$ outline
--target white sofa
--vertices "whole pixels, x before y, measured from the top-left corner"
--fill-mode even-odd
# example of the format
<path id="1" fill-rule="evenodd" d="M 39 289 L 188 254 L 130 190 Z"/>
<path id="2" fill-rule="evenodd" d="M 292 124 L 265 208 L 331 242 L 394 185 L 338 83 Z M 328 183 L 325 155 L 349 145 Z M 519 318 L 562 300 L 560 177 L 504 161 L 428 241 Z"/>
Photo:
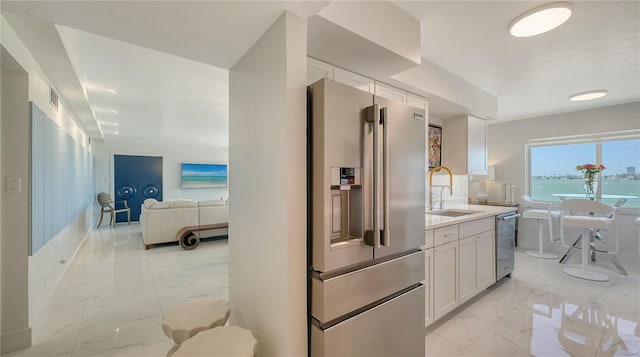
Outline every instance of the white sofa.
<path id="1" fill-rule="evenodd" d="M 218 200 L 197 202 L 189 200 L 159 201 L 152 199 L 146 199 L 141 207 L 141 211 L 140 222 L 143 239 L 146 249 L 150 249 L 153 244 L 178 241 L 177 232 L 185 227 L 211 224 L 224 223 L 228 223 L 228 206 L 226 200 Z M 198 232 L 199 238 L 229 234 L 226 228 Z"/>

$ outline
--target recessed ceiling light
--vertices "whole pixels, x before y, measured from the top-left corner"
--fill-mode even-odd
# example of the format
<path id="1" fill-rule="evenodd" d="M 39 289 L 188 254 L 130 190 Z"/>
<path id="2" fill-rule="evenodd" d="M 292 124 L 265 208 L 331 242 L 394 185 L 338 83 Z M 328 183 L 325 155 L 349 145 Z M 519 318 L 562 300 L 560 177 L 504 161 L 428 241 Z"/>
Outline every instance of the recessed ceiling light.
<path id="1" fill-rule="evenodd" d="M 108 112 L 116 114 L 119 112 L 116 110 L 111 110 Z"/>
<path id="2" fill-rule="evenodd" d="M 572 12 L 572 4 L 567 2 L 557 2 L 543 5 L 526 12 L 519 16 L 510 23 L 508 28 L 511 34 L 516 37 L 528 37 L 540 34 L 551 30 L 561 25 L 568 20 Z"/>
<path id="3" fill-rule="evenodd" d="M 594 90 L 590 91 L 577 93 L 568 98 L 572 101 L 583 101 L 595 99 L 603 97 L 607 95 L 608 91 L 606 90 Z"/>
<path id="4" fill-rule="evenodd" d="M 101 121 L 100 124 L 100 126 L 114 126 L 116 127 L 120 125 L 116 122 L 107 122 Z"/>
<path id="5" fill-rule="evenodd" d="M 104 90 L 106 91 L 113 94 L 117 94 L 117 92 L 113 89 L 108 88 Z"/>

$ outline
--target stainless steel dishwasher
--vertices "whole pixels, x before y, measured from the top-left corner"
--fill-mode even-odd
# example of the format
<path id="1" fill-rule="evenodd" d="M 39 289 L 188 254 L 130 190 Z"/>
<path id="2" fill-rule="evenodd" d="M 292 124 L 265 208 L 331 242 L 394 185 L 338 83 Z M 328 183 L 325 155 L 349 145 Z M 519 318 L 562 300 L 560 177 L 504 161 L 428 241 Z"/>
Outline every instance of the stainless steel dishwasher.
<path id="1" fill-rule="evenodd" d="M 520 214 L 513 212 L 509 212 L 496 216 L 496 232 L 497 236 L 496 253 L 496 282 L 506 276 L 509 276 L 514 269 L 515 241 L 516 224 L 517 218 Z"/>

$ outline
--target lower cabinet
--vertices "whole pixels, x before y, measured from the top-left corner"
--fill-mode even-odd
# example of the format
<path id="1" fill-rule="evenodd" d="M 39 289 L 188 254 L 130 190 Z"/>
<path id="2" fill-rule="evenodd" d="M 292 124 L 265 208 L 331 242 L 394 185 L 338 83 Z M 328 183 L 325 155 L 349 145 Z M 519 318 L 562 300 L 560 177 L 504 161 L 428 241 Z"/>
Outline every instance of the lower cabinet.
<path id="1" fill-rule="evenodd" d="M 459 305 L 458 282 L 459 255 L 458 248 L 458 241 L 454 241 L 434 248 L 433 255 L 433 273 L 434 319 L 438 319 Z"/>
<path id="2" fill-rule="evenodd" d="M 460 303 L 464 302 L 472 297 L 478 292 L 477 279 L 477 238 L 473 236 L 459 240 L 460 260 L 460 274 L 459 279 L 460 299 Z"/>
<path id="3" fill-rule="evenodd" d="M 493 285 L 496 281 L 496 242 L 495 231 L 492 230 L 478 235 L 477 238 L 477 281 L 478 289 L 481 290 Z"/>
<path id="4" fill-rule="evenodd" d="M 434 320 L 434 304 L 433 306 L 434 299 L 433 294 L 434 290 L 433 271 L 433 253 L 434 249 L 433 248 L 425 250 L 425 279 L 424 284 L 426 289 L 425 294 L 425 327 L 430 325 Z"/>
<path id="5" fill-rule="evenodd" d="M 494 230 L 492 230 L 464 238 L 459 240 L 460 258 L 460 274 L 459 278 L 460 300 L 461 304 L 485 289 L 495 283 L 495 237 Z"/>
<path id="6" fill-rule="evenodd" d="M 425 326 L 429 325 L 496 282 L 496 269 L 494 217 L 482 219 L 444 227 L 436 229 L 434 235 L 435 247 L 425 250 L 425 286 L 427 287 L 425 303 Z M 442 237 L 453 237 L 454 241 L 438 239 L 440 231 Z"/>

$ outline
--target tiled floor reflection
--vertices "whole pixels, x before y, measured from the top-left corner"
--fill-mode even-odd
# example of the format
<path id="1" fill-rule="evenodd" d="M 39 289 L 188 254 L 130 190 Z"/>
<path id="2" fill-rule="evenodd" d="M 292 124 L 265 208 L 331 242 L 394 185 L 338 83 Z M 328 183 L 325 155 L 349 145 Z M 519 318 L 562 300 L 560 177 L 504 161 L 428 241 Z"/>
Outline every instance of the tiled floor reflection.
<path id="1" fill-rule="evenodd" d="M 561 272 L 565 265 L 558 264 L 556 260 L 537 259 L 518 251 L 516 255 L 516 269 L 511 278 L 503 280 L 427 329 L 426 346 L 428 356 L 640 356 L 640 285 L 638 259 L 625 259 L 623 264 L 630 275 L 619 275 L 608 257 L 598 255 L 595 269 L 609 276 L 609 282 L 592 282 L 571 277 Z M 580 254 L 575 254 L 568 264 L 579 264 Z"/>
<path id="2" fill-rule="evenodd" d="M 163 334 L 160 327 L 164 312 L 176 303 L 203 297 L 228 298 L 228 251 L 226 239 L 202 243 L 196 250 L 184 251 L 177 245 L 167 245 L 144 251 L 138 224 L 94 230 L 44 311 L 43 318 L 34 325 L 34 346 L 7 356 L 164 356 L 173 344 Z M 640 356 L 640 268 L 637 260 L 622 261 L 630 275 L 620 276 L 606 257 L 598 256 L 597 267 L 611 278 L 609 282 L 601 283 L 582 280 L 565 275 L 557 261 L 538 259 L 517 251 L 516 270 L 510 279 L 505 279 L 427 329 L 426 344 L 427 356 L 591 356 Z M 575 254 L 570 263 L 577 263 L 581 255 Z"/>

